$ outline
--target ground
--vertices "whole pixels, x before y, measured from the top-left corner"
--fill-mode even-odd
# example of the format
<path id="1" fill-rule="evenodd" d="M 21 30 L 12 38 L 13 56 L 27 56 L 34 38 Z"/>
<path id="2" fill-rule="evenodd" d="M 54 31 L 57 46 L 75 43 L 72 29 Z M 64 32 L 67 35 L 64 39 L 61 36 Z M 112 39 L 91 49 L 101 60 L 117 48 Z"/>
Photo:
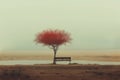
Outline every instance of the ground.
<path id="1" fill-rule="evenodd" d="M 55 65 L 49 64 L 47 65 L 22 65 L 6 66 L 0 66 L 0 80 L 120 80 L 120 65 L 116 66 L 110 65 L 81 65 L 77 64 L 71 65 Z"/>

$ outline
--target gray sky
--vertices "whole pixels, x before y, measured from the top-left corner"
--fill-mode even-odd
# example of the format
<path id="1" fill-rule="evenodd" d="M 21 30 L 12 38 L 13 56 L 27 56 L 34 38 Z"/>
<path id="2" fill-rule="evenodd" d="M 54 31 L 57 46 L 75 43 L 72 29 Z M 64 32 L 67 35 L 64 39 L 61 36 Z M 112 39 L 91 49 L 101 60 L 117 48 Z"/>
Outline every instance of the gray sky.
<path id="1" fill-rule="evenodd" d="M 43 30 L 51 28 L 52 29 L 62 29 L 70 33 L 72 38 L 72 43 L 65 46 L 62 46 L 61 49 L 70 50 L 85 50 L 92 49 L 99 50 L 120 49 L 120 0 L 0 0 L 0 50 L 48 50 L 48 48 L 41 45 L 36 45 L 34 41 L 35 37 L 35 35 Z"/>

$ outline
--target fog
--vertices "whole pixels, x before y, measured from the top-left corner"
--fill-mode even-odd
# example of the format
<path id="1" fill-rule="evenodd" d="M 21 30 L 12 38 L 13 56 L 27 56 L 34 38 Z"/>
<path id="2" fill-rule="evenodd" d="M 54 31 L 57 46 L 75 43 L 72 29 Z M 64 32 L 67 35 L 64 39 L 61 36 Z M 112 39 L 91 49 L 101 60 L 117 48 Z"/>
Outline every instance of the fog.
<path id="1" fill-rule="evenodd" d="M 70 44 L 65 45 L 61 46 L 61 48 L 59 49 L 66 50 L 115 50 L 119 50 L 120 48 L 120 35 L 119 37 L 120 31 L 120 4 L 119 6 L 120 1 L 118 0 L 58 0 L 9 0 L 1 0 L 0 3 L 0 50 L 2 51 L 17 50 L 48 50 L 48 48 L 43 46 L 44 45 L 36 45 L 34 41 L 35 38 L 37 33 L 43 31 L 41 30 L 50 29 L 59 29 L 64 30 L 70 33 L 72 38 L 72 40 Z"/>

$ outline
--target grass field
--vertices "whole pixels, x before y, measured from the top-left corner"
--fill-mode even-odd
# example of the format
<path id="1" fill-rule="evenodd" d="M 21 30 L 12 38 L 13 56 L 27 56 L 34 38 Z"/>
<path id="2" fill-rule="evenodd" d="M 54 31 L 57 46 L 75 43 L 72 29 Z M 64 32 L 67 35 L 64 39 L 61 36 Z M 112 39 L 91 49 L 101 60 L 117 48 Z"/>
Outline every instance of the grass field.
<path id="1" fill-rule="evenodd" d="M 28 65 L 27 66 L 23 65 L 5 66 L 0 66 L 0 80 L 120 80 L 120 66 L 116 66 L 108 65 L 110 66 L 104 65 L 76 65 L 78 64 L 74 65 L 57 65 L 47 64 L 45 65 L 30 65 L 32 66 Z"/>

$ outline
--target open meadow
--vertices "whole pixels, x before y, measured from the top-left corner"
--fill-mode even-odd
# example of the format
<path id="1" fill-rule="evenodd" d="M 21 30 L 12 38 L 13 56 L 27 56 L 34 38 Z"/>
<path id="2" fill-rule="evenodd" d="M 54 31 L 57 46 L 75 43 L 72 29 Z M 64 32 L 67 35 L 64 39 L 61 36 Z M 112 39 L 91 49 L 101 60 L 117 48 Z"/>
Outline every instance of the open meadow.
<path id="1" fill-rule="evenodd" d="M 120 80 L 120 65 L 107 65 L 89 64 L 79 64 L 71 62 L 73 63 L 71 64 L 66 64 L 68 63 L 63 64 L 59 64 L 55 65 L 49 63 L 41 64 L 27 65 L 29 64 L 19 64 L 19 63 L 15 65 L 0 65 L 0 80 Z M 72 59 L 72 61 L 77 60 L 101 61 L 118 62 L 119 64 L 120 60 L 120 57 L 119 52 L 96 52 L 98 53 L 94 52 L 59 52 L 60 53 L 56 56 L 70 56 Z M 39 61 L 44 60 L 44 61 L 48 60 L 52 63 L 53 56 L 51 51 L 51 53 L 39 52 L 13 52 L 5 53 L 5 52 L 0 54 L 1 55 L 0 57 L 1 61 L 14 60 L 12 61 L 19 60 L 37 60 Z"/>
<path id="2" fill-rule="evenodd" d="M 72 60 L 84 60 L 99 61 L 107 61 L 116 62 L 120 62 L 120 51 L 59 51 L 57 55 L 58 56 L 59 56 L 63 57 L 68 56 L 72 58 Z M 12 51 L 0 52 L 0 60 L 51 60 L 51 62 L 53 58 L 53 54 L 52 50 L 50 51 Z"/>
<path id="3" fill-rule="evenodd" d="M 80 65 L 76 64 L 72 65 L 73 64 L 69 65 L 57 65 L 47 64 L 45 65 L 24 65 L 4 66 L 0 66 L 0 80 L 120 80 L 120 66 L 116 66 L 108 65 L 110 66 L 104 65 Z"/>

